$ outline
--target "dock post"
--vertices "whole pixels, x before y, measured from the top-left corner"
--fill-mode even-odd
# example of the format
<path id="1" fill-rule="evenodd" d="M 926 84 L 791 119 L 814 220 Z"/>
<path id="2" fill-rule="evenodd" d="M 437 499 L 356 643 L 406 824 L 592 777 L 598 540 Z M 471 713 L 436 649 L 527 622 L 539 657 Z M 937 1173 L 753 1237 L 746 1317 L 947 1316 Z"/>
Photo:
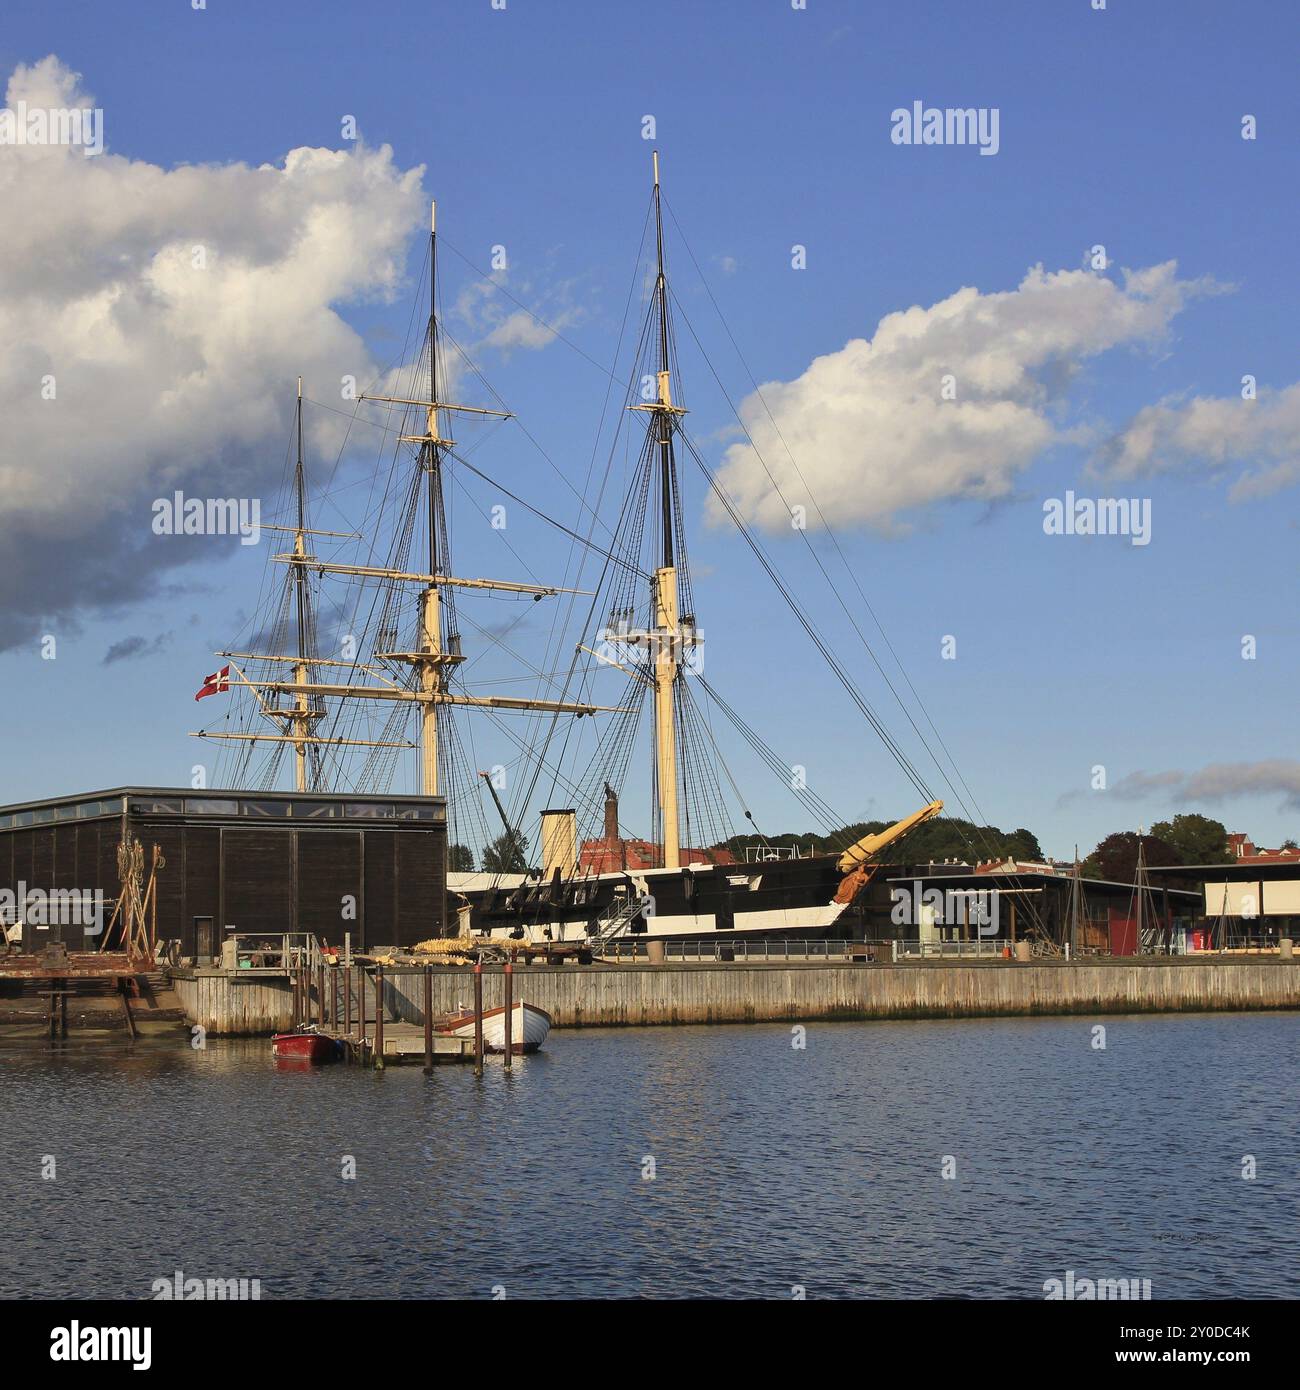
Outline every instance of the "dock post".
<path id="1" fill-rule="evenodd" d="M 345 1036 L 350 1035 L 351 1031 L 351 966 L 345 966 L 343 980 L 344 1006 L 343 1031 Z"/>
<path id="2" fill-rule="evenodd" d="M 326 1019 L 325 986 L 325 966 L 322 958 L 317 968 L 318 991 L 317 1010 L 317 1021 L 320 1026 L 324 1026 Z"/>
<path id="3" fill-rule="evenodd" d="M 292 1008 L 292 1026 L 295 1030 L 301 1021 L 300 998 L 300 972 L 290 964 L 290 969 Z"/>
<path id="4" fill-rule="evenodd" d="M 358 1028 L 359 1058 L 363 1063 L 366 1043 L 366 979 L 364 966 L 358 966 Z"/>
<path id="5" fill-rule="evenodd" d="M 512 1067 L 513 1040 L 512 1033 L 513 987 L 513 967 L 511 962 L 507 961 L 504 966 L 503 974 L 504 980 L 504 1067 L 509 1071 Z"/>
<path id="6" fill-rule="evenodd" d="M 130 984 L 128 980 L 119 977 L 117 984 L 120 994 L 120 998 L 129 1036 L 134 1040 L 138 1035 L 134 1019 L 132 1015 L 129 1000 L 129 994 Z"/>
<path id="7" fill-rule="evenodd" d="M 383 998 L 383 966 L 376 966 L 375 979 L 376 1009 L 375 1014 L 375 1068 L 382 1070 L 384 1065 L 383 1015 L 384 1011 Z"/>
<path id="8" fill-rule="evenodd" d="M 477 961 L 473 967 L 474 989 L 474 1064 L 476 1076 L 481 1076 L 483 1069 L 483 1052 L 484 1048 L 482 1016 L 483 998 L 482 961 Z"/>
<path id="9" fill-rule="evenodd" d="M 423 998 L 425 1071 L 430 1074 L 433 1069 L 433 1035 L 432 1012 L 432 966 L 425 965 L 423 971 Z"/>

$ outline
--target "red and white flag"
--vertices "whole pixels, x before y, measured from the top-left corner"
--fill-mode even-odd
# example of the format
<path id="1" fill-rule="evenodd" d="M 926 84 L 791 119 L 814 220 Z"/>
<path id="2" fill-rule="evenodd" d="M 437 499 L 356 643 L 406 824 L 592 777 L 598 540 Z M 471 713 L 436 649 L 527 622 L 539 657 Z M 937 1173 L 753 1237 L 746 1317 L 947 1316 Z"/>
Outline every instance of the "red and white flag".
<path id="1" fill-rule="evenodd" d="M 227 692 L 229 688 L 229 678 L 230 668 L 228 664 L 219 671 L 206 677 L 201 688 L 194 698 L 197 701 L 207 696 Z"/>

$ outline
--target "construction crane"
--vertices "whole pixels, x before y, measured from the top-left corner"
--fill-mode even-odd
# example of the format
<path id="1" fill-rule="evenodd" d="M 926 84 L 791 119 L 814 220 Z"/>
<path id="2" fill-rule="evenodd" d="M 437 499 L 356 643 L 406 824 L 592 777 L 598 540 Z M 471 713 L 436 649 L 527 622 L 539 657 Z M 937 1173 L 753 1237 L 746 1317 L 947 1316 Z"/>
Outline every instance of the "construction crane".
<path id="1" fill-rule="evenodd" d="M 526 872 L 527 866 L 523 859 L 526 852 L 527 841 L 523 835 L 512 826 L 502 802 L 498 795 L 490 772 L 480 771 L 479 776 L 484 779 L 506 830 L 505 853 L 509 855 L 517 855 L 520 861 L 518 867 L 519 871 Z"/>
<path id="2" fill-rule="evenodd" d="M 871 880 L 879 866 L 878 857 L 881 851 L 899 840 L 913 829 L 943 812 L 944 804 L 941 800 L 935 800 L 908 816 L 881 831 L 865 835 L 845 850 L 840 856 L 837 866 L 844 877 L 834 899 L 838 903 L 850 903 Z"/>

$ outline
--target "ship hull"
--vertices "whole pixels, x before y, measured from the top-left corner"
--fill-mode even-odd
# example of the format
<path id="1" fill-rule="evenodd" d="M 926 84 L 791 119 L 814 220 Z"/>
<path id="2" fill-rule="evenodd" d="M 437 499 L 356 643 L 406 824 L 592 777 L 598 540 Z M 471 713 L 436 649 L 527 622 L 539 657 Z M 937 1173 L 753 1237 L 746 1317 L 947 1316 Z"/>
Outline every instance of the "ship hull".
<path id="1" fill-rule="evenodd" d="M 470 931 L 477 936 L 516 944 L 583 943 L 600 931 L 602 921 L 621 903 L 637 898 L 646 903 L 646 911 L 615 939 L 653 940 L 719 939 L 740 936 L 817 936 L 846 934 L 853 916 L 848 905 L 834 901 L 842 877 L 832 856 L 749 864 L 695 866 L 678 870 L 647 870 L 585 876 L 563 881 L 530 881 L 498 888 L 478 886 L 461 892 L 470 909 Z"/>

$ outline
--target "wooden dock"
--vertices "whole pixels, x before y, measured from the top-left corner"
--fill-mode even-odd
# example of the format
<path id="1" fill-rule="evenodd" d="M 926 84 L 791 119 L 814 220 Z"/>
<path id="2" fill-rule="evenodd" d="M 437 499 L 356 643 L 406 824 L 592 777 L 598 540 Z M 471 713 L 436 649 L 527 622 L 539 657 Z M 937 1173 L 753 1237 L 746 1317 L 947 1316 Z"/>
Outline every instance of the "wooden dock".
<path id="1" fill-rule="evenodd" d="M 387 1022 L 382 1029 L 382 1053 L 384 1065 L 424 1063 L 426 1059 L 426 1039 L 423 1025 Z M 435 1032 L 429 1041 L 434 1063 L 474 1061 L 474 1040 Z M 343 1045 L 349 1061 L 372 1065 L 378 1062 L 378 1049 L 372 1019 L 370 1036 L 363 1042 L 355 1032 L 347 1035 L 327 1029 L 320 1030 Z"/>

